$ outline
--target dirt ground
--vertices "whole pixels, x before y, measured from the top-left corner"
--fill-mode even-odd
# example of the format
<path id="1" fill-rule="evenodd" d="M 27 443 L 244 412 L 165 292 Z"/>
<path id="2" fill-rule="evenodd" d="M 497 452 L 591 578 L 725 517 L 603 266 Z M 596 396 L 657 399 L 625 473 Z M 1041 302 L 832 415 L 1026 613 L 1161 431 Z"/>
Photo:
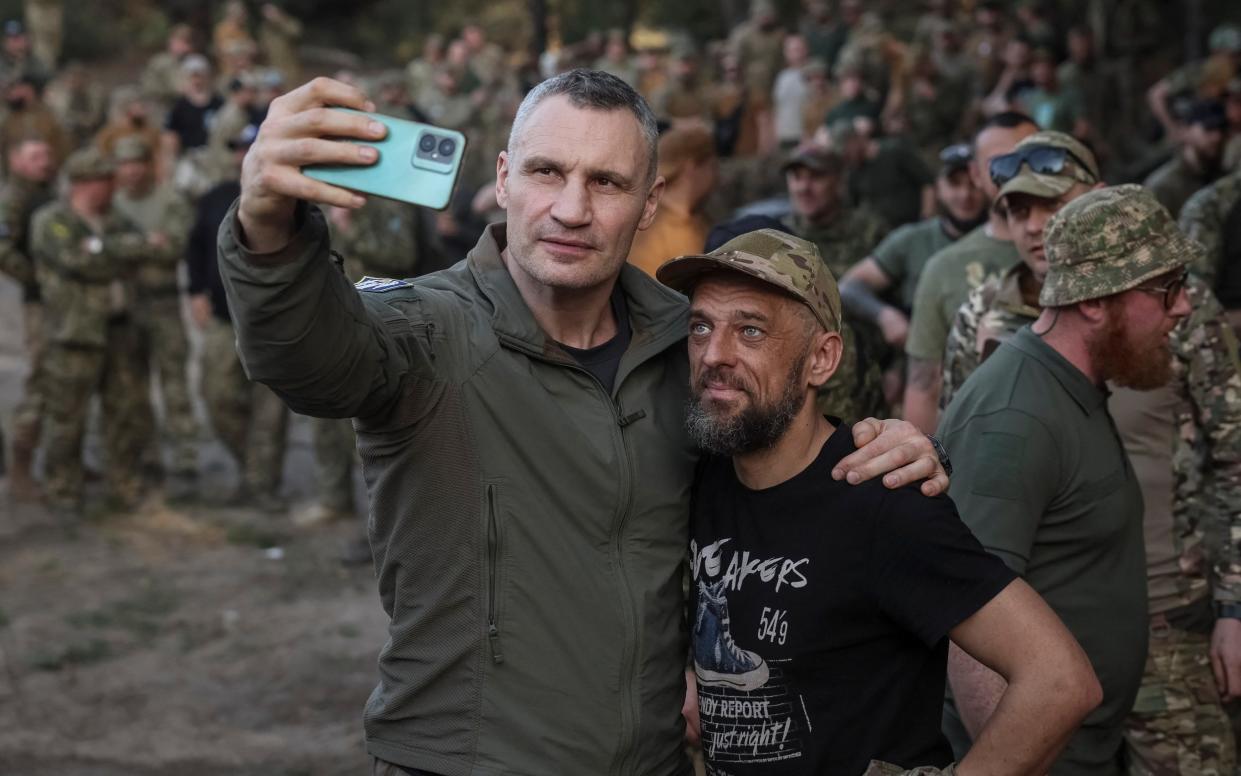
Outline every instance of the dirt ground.
<path id="1" fill-rule="evenodd" d="M 343 567 L 337 558 L 342 546 L 360 530 L 360 522 L 297 529 L 288 517 L 195 502 L 171 507 L 154 500 L 130 515 L 96 515 L 72 526 L 56 524 L 42 508 L 12 504 L 0 479 L 0 772 L 3 776 L 161 774 L 348 774 L 369 772 L 361 735 L 361 709 L 373 685 L 386 622 L 369 567 Z M 0 419 L 7 427 L 25 366 L 20 354 L 20 298 L 12 284 L 0 279 Z M 284 493 L 295 505 L 311 498 L 313 475 L 307 422 L 293 419 Z M 231 462 L 204 431 L 203 489 L 217 504 L 236 482 Z"/>

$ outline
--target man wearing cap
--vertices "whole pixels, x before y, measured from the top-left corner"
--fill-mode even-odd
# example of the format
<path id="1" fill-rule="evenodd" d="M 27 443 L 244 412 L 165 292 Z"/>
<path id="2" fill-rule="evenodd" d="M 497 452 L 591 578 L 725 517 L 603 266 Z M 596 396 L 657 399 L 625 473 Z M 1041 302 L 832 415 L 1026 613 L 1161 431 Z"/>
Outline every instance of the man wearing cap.
<path id="1" fill-rule="evenodd" d="M 1235 339 L 1214 296 L 1203 282 L 1191 275 L 1185 288 L 1193 311 L 1172 329 L 1173 380 L 1152 392 L 1115 387 L 1108 404 L 1143 490 L 1144 522 L 1151 618 L 1150 654 L 1139 699 L 1129 723 L 1130 757 L 1156 772 L 1198 771 L 1222 763 L 1219 773 L 1231 773 L 1232 743 L 1220 698 L 1241 693 L 1241 573 L 1241 550 L 1230 537 L 1241 525 L 1241 407 L 1228 397 L 1241 393 Z M 1038 299 L 1048 267 L 1043 250 L 1043 226 L 1056 211 L 1091 188 L 1066 173 L 1040 176 L 1025 165 L 1000 189 L 1009 225 L 1024 262 L 1001 278 L 975 290 L 959 312 L 945 357 L 944 398 L 945 406 L 979 363 L 1041 313 Z M 1071 138 L 1041 132 L 1020 144 L 1017 153 L 1045 145 L 1070 147 Z M 1074 153 L 1093 167 L 1093 157 L 1082 147 Z M 1190 705 L 1179 701 L 1188 695 L 1198 699 Z"/>
<path id="2" fill-rule="evenodd" d="M 1181 209 L 1190 196 L 1219 178 L 1226 120 L 1222 105 L 1216 101 L 1198 101 L 1190 106 L 1184 120 L 1184 130 L 1180 136 L 1180 144 L 1173 158 L 1150 174 L 1143 183 L 1172 214 L 1174 218 L 1178 217 Z"/>
<path id="3" fill-rule="evenodd" d="M 1037 126 L 1023 113 L 1001 113 L 986 121 L 974 138 L 971 171 L 975 184 L 983 191 L 989 209 L 987 222 L 936 254 L 927 261 L 914 292 L 914 301 L 905 348 L 908 365 L 904 401 L 904 417 L 929 434 L 937 425 L 944 349 L 955 313 L 973 288 L 1020 261 L 1009 234 L 1006 220 L 993 206 L 999 190 L 990 177 L 989 165 L 992 158 L 1010 152 L 1021 139 L 1037 131 Z"/>
<path id="4" fill-rule="evenodd" d="M 113 208 L 145 234 L 150 247 L 134 276 L 135 302 L 133 316 L 158 379 L 164 406 L 163 434 L 172 446 L 172 462 L 168 472 L 180 485 L 197 475 L 197 429 L 187 375 L 189 347 L 182 319 L 178 273 L 185 256 L 186 243 L 193 221 L 193 211 L 189 203 L 168 184 L 158 184 L 155 177 L 154 148 L 136 134 L 118 139 L 114 150 L 117 190 L 113 199 Z M 151 444 L 158 460 L 159 440 L 153 437 Z"/>
<path id="5" fill-rule="evenodd" d="M 792 212 L 781 221 L 788 231 L 816 245 L 819 255 L 834 278 L 842 276 L 856 261 L 870 253 L 885 232 L 882 222 L 867 210 L 844 206 L 840 194 L 844 163 L 840 153 L 809 144 L 794 151 L 783 166 Z M 874 414 L 885 414 L 886 406 L 882 386 L 882 368 L 879 362 L 879 333 L 867 324 L 849 316 L 841 332 L 846 344 L 846 355 L 824 389 L 822 411 L 852 421 Z M 871 345 L 859 345 L 861 337 Z"/>
<path id="6" fill-rule="evenodd" d="M 1186 97 L 1197 99 L 1215 100 L 1221 97 L 1231 79 L 1241 75 L 1241 28 L 1234 24 L 1221 24 L 1211 31 L 1208 41 L 1209 57 L 1188 63 L 1156 82 L 1147 92 L 1147 105 L 1163 127 L 1167 137 L 1176 140 L 1184 127 L 1175 118 L 1171 107 L 1176 99 Z"/>
<path id="7" fill-rule="evenodd" d="M 4 85 L 4 97 L 8 111 L 0 125 L 0 148 L 9 148 L 23 138 L 34 136 L 40 137 L 47 141 L 51 147 L 57 164 L 63 162 L 71 149 L 70 138 L 53 112 L 42 99 L 43 83 L 27 73 Z"/>
<path id="8" fill-rule="evenodd" d="M 971 290 L 956 314 L 945 348 L 940 409 L 946 408 L 960 386 L 986 356 L 1018 329 L 1039 317 L 1038 297 L 1047 268 L 1042 245 L 1044 224 L 1060 207 L 1088 191 L 1103 186 L 1095 156 L 1084 144 L 1064 132 L 1041 131 L 1022 140 L 1012 153 L 997 158 L 1003 184 L 996 199 L 1021 260 L 1004 273 Z"/>
<path id="9" fill-rule="evenodd" d="M 927 498 L 911 487 L 889 492 L 876 482 L 852 489 L 831 479 L 831 469 L 852 447 L 849 425 L 819 414 L 814 399 L 841 359 L 841 309 L 835 283 L 812 244 L 769 228 L 735 238 L 709 254 L 674 258 L 657 271 L 660 281 L 689 295 L 689 436 L 706 452 L 697 469 L 691 500 L 691 569 L 697 603 L 691 618 L 691 642 L 703 748 L 710 774 L 922 773 L 996 774 L 1043 773 L 1080 719 L 1097 704 L 1102 694 L 1084 653 L 1038 595 L 972 538 L 948 498 Z M 1004 711 L 993 719 L 976 747 L 955 766 L 939 725 L 949 639 L 1009 677 Z"/>
<path id="10" fill-rule="evenodd" d="M 54 198 L 55 159 L 50 145 L 41 138 L 33 136 L 23 139 L 7 150 L 9 176 L 0 192 L 0 271 L 22 285 L 23 297 L 23 330 L 25 353 L 29 363 L 22 399 L 14 411 L 9 474 L 10 493 L 19 500 L 34 500 L 39 494 L 31 473 L 35 451 L 38 445 L 44 413 L 44 370 L 43 305 L 34 262 L 30 250 L 30 224 L 33 213 Z"/>
<path id="11" fill-rule="evenodd" d="M 53 64 L 40 60 L 32 49 L 25 25 L 19 19 L 11 19 L 4 22 L 2 28 L 3 38 L 0 42 L 0 83 L 8 83 L 17 78 L 30 77 L 44 84 L 53 76 L 49 66 Z"/>
<path id="12" fill-rule="evenodd" d="M 1124 186 L 1087 192 L 1063 206 L 1047 225 L 1043 242 L 1048 269 L 1039 300 L 1044 307 L 1037 320 L 1002 344 L 965 382 L 945 414 L 940 427 L 953 450 L 961 457 L 951 493 L 967 525 L 989 551 L 999 556 L 1048 602 L 1083 646 L 1102 683 L 1104 699 L 1071 740 L 1051 774 L 1118 774 L 1126 720 L 1142 683 L 1149 626 L 1140 483 L 1107 408 L 1108 384 L 1148 391 L 1166 384 L 1173 370 L 1167 335 L 1191 311 L 1184 290 L 1186 267 L 1196 249 L 1177 229 L 1166 211 L 1140 186 Z M 946 703 L 945 727 L 959 752 L 994 712 L 1005 682 L 959 651 L 950 657 L 949 673 L 953 697 Z"/>
<path id="13" fill-rule="evenodd" d="M 938 214 L 917 223 L 905 225 L 888 234 L 869 256 L 852 266 L 841 278 L 840 291 L 845 310 L 877 326 L 890 346 L 903 350 L 908 329 L 908 317 L 913 305 L 914 293 L 923 268 L 930 257 L 977 227 L 986 217 L 986 207 L 981 190 L 973 183 L 969 170 L 973 150 L 967 143 L 946 147 L 940 154 L 941 167 L 934 183 Z"/>
<path id="14" fill-rule="evenodd" d="M 206 57 L 200 54 L 190 53 L 181 60 L 180 70 L 182 78 L 180 94 L 170 107 L 165 121 L 161 144 L 165 160 L 160 169 L 171 170 L 176 159 L 184 152 L 207 144 L 209 132 L 215 115 L 224 104 L 223 98 L 216 94 L 211 85 L 211 67 Z"/>
<path id="15" fill-rule="evenodd" d="M 44 302 L 45 369 L 44 488 L 49 507 L 68 517 L 79 514 L 83 506 L 82 446 L 92 395 L 100 396 L 105 454 L 104 467 L 111 505 L 122 510 L 135 505 L 142 491 L 137 464 L 151 424 L 151 410 L 136 329 L 132 322 L 132 270 L 153 246 L 111 209 L 114 165 L 91 147 L 72 154 L 64 166 L 69 185 L 67 196 L 37 209 L 31 223 L 31 249 Z"/>

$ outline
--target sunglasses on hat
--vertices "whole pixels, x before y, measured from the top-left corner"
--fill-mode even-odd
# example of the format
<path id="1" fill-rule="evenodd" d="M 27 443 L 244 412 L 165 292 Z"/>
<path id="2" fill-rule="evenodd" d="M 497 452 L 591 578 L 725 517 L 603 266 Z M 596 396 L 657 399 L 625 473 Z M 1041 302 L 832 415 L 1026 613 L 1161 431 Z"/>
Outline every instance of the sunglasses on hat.
<path id="1" fill-rule="evenodd" d="M 1066 160 L 1070 159 L 1088 173 L 1090 167 L 1068 149 L 1052 146 L 1032 146 L 995 157 L 989 162 L 989 172 L 991 180 L 997 187 L 1001 187 L 1016 176 L 1024 164 L 1029 166 L 1033 173 L 1040 174 L 1059 175 L 1064 171 Z"/>

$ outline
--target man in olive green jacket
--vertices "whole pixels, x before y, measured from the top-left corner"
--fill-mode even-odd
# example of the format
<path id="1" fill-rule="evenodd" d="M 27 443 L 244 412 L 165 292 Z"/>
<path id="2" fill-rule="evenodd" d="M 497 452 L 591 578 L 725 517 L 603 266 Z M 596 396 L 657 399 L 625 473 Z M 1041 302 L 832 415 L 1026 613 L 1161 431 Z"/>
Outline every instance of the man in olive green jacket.
<path id="1" fill-rule="evenodd" d="M 654 116 L 631 88 L 608 74 L 575 71 L 543 83 L 526 97 L 497 166 L 497 196 L 509 223 L 491 226 L 463 263 L 416 280 L 363 280 L 356 290 L 332 264 L 327 229 L 320 211 L 298 199 L 357 208 L 363 197 L 300 175 L 306 163 L 371 163 L 375 149 L 324 137 L 379 138 L 384 127 L 322 106 L 373 107 L 354 88 L 322 78 L 276 100 L 244 167 L 241 198 L 220 231 L 220 265 L 237 331 L 239 353 L 251 378 L 267 383 L 299 413 L 353 418 L 369 490 L 371 544 L 390 636 L 380 656 L 380 681 L 365 710 L 366 740 L 379 774 L 681 774 L 689 771 L 681 743 L 686 646 L 682 592 L 690 484 L 697 455 L 683 428 L 688 382 L 686 300 L 624 264 L 633 234 L 653 220 L 663 181 L 655 176 Z M 841 464 L 851 481 L 906 465 L 886 478 L 893 485 L 929 477 L 923 490 L 937 493 L 947 485 L 929 442 L 909 425 L 872 422 L 859 437 L 879 440 Z"/>

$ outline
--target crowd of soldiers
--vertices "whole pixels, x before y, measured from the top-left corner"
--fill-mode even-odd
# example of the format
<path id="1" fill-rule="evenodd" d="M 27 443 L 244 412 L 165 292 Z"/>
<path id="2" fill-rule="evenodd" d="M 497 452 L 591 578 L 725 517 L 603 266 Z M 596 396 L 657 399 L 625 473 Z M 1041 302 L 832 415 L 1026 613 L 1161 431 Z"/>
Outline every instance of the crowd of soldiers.
<path id="1" fill-rule="evenodd" d="M 1146 491 L 1152 613 L 1193 635 L 1152 656 L 1150 691 L 1140 695 L 1131 733 L 1155 763 L 1168 758 L 1164 728 L 1191 731 L 1199 761 L 1178 763 L 1182 772 L 1224 773 L 1235 759 L 1230 726 L 1211 675 L 1211 622 L 1241 618 L 1241 396 L 1236 333 L 1241 324 L 1241 18 L 1220 19 L 1205 41 L 1207 54 L 1143 84 L 1135 74 L 1142 31 L 1121 2 L 1104 27 L 1063 19 L 1049 2 L 927 0 L 919 11 L 879 15 L 858 0 L 806 0 L 797 19 L 783 18 L 769 0 L 753 0 L 748 18 L 724 40 L 703 43 L 673 32 L 651 37 L 638 52 L 619 29 L 552 46 L 539 57 L 504 49 L 473 23 L 451 38 L 427 34 L 420 55 L 401 69 L 329 74 L 367 89 L 381 113 L 462 130 L 469 146 L 452 204 L 439 214 L 375 198 L 360 210 L 329 209 L 333 243 L 348 277 L 411 277 L 462 259 L 489 222 L 504 219 L 494 194 L 495 164 L 522 96 L 542 78 L 580 66 L 609 72 L 638 89 L 662 121 L 658 167 L 667 184 L 655 221 L 634 242 L 629 261 L 651 274 L 664 260 L 766 225 L 812 241 L 839 282 L 846 313 L 845 360 L 820 397 L 823 412 L 847 419 L 903 416 L 930 434 L 969 374 L 1000 344 L 1040 314 L 1043 225 L 1070 200 L 1106 184 L 1143 183 L 1202 248 L 1186 287 L 1194 310 L 1173 331 L 1174 380 L 1153 395 L 1117 390 L 1111 410 Z M 29 3 L 27 21 L 8 20 L 0 31 L 0 151 L 0 272 L 21 286 L 28 377 L 5 433 L 8 493 L 72 516 L 87 505 L 83 442 L 97 396 L 108 507 L 126 511 L 154 493 L 173 498 L 197 498 L 202 440 L 193 397 L 202 396 L 212 430 L 238 465 L 238 488 L 230 500 L 279 514 L 288 411 L 269 389 L 249 381 L 236 353 L 228 306 L 216 263 L 216 232 L 238 194 L 241 163 L 271 100 L 311 74 L 298 55 L 303 23 L 276 5 L 230 2 L 211 32 L 176 25 L 137 79 L 104 94 L 83 65 L 61 63 L 57 3 Z M 354 439 L 349 420 L 314 420 L 318 498 L 291 516 L 301 526 L 354 516 Z M 1213 689 L 1206 699 L 1177 696 L 1171 672 Z M 1017 192 L 1003 188 L 1025 168 L 1035 181 Z M 189 384 L 191 358 L 200 364 L 200 385 Z M 369 559 L 363 542 L 347 558 Z"/>

